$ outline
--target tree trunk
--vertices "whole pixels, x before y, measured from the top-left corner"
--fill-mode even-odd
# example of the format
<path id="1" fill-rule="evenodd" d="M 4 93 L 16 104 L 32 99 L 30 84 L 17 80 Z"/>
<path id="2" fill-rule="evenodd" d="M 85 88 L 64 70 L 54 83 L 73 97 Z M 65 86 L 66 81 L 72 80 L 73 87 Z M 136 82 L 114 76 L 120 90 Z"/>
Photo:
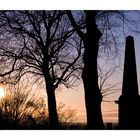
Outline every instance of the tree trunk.
<path id="1" fill-rule="evenodd" d="M 56 102 L 55 93 L 55 89 L 52 83 L 50 82 L 52 81 L 47 80 L 50 78 L 47 78 L 49 77 L 45 78 L 46 86 L 47 95 L 48 99 L 48 106 L 49 120 L 50 128 L 53 129 L 59 129 L 60 128 L 60 124 L 59 124 L 57 111 Z"/>
<path id="2" fill-rule="evenodd" d="M 94 11 L 85 11 L 86 15 L 87 32 L 85 35 L 84 46 L 85 50 L 83 58 L 84 64 L 83 72 L 82 74 L 82 78 L 84 86 L 85 94 L 85 99 L 87 118 L 87 128 L 90 129 L 102 129 L 104 128 L 102 116 L 101 112 L 101 108 L 102 96 L 98 86 L 98 78 L 97 63 L 98 51 L 99 47 L 98 43 L 101 36 L 101 33 L 97 27 L 96 22 L 95 15 L 96 17 L 96 12 Z"/>

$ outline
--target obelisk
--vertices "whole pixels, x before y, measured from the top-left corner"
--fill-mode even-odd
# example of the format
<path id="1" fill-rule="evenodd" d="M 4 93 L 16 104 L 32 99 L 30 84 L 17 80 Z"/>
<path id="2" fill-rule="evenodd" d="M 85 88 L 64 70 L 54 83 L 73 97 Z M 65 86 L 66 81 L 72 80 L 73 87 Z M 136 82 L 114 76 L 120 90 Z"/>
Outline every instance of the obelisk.
<path id="1" fill-rule="evenodd" d="M 138 91 L 138 85 L 137 76 L 136 63 L 135 52 L 134 43 L 134 39 L 132 36 L 128 36 L 126 39 L 125 54 L 124 66 L 123 79 L 122 90 L 122 94 L 120 97 L 118 102 L 119 106 L 119 125 L 120 129 L 139 129 L 140 127 L 140 114 L 139 116 L 140 110 L 140 97 Z"/>

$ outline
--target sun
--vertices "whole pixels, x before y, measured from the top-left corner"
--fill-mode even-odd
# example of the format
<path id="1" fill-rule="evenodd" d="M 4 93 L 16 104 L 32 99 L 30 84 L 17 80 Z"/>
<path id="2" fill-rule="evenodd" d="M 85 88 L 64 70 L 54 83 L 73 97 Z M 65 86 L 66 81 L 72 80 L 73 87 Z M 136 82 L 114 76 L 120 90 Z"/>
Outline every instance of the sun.
<path id="1" fill-rule="evenodd" d="M 2 87 L 0 87 L 0 98 L 3 97 L 4 97 L 5 93 L 4 88 Z"/>

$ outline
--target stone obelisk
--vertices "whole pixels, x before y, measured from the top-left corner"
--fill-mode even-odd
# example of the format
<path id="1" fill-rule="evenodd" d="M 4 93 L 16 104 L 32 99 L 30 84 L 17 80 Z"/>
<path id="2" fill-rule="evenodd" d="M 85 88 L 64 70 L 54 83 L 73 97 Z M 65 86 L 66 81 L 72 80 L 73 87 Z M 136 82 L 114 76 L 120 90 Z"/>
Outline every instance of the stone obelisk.
<path id="1" fill-rule="evenodd" d="M 120 97 L 118 102 L 119 106 L 119 125 L 120 129 L 140 129 L 140 114 L 139 116 L 140 110 L 140 97 L 138 91 L 138 84 L 137 77 L 136 62 L 134 44 L 134 39 L 132 36 L 128 36 L 126 39 L 125 54 L 124 66 L 123 81 L 122 90 L 122 94 Z"/>

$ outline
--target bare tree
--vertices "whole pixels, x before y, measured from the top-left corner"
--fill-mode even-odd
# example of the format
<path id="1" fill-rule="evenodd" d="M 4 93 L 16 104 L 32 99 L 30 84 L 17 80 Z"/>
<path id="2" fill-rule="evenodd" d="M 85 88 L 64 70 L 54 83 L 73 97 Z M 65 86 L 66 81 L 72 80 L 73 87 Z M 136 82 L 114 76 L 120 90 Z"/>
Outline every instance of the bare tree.
<path id="1" fill-rule="evenodd" d="M 58 109 L 58 114 L 60 122 L 64 124 L 64 125 L 67 124 L 73 123 L 73 122 L 77 120 L 76 111 L 74 110 L 69 107 L 67 107 L 64 103 L 60 102 L 57 109 Z"/>
<path id="2" fill-rule="evenodd" d="M 57 109 L 59 122 L 60 122 L 63 128 L 64 129 L 68 127 L 77 120 L 77 116 L 76 112 L 77 114 L 76 110 L 72 109 L 70 108 L 72 107 L 67 107 L 64 103 L 60 102 L 61 103 L 58 103 Z M 42 107 L 41 111 L 40 109 L 38 115 L 36 117 L 36 121 L 38 126 L 40 126 L 40 128 L 48 128 L 44 125 L 47 124 L 48 124 L 48 109 L 46 107 L 47 106 Z"/>
<path id="3" fill-rule="evenodd" d="M 34 116 L 36 116 L 38 112 L 43 106 L 44 102 L 42 97 L 38 97 L 38 98 L 32 93 L 32 89 L 27 85 L 19 83 L 16 86 L 12 85 L 6 86 L 6 91 L 4 97 L 1 97 L 0 102 L 0 125 L 1 129 L 2 127 L 7 129 L 26 128 L 28 125 L 28 127 L 32 127 L 32 123 L 33 125 L 37 124 L 35 122 Z"/>
<path id="4" fill-rule="evenodd" d="M 102 35 L 98 28 L 96 24 L 96 16 L 97 12 L 95 11 L 84 11 L 85 16 L 85 20 L 86 28 L 85 27 L 86 32 L 83 32 L 80 27 L 77 23 L 72 14 L 71 11 L 68 11 L 67 13 L 72 25 L 75 29 L 77 32 L 77 33 L 82 40 L 84 45 L 84 53 L 83 58 L 84 66 L 82 74 L 82 78 L 84 86 L 85 94 L 85 99 L 87 118 L 87 127 L 90 129 L 103 129 L 103 121 L 101 113 L 101 106 L 102 96 L 98 86 L 98 80 L 97 63 L 97 59 L 99 47 L 99 40 Z"/>
<path id="5" fill-rule="evenodd" d="M 113 102 L 110 100 L 108 100 L 108 96 L 113 95 L 111 94 L 115 94 L 119 92 L 120 92 L 121 88 L 120 85 L 121 87 L 121 82 L 110 82 L 112 77 L 115 73 L 115 72 L 120 70 L 120 67 L 118 66 L 114 66 L 114 64 L 111 68 L 111 65 L 107 70 L 107 63 L 103 64 L 102 66 L 98 64 L 98 78 L 99 88 L 103 96 L 103 101 L 106 102 Z"/>
<path id="6" fill-rule="evenodd" d="M 32 75 L 38 79 L 38 80 L 43 77 L 45 82 L 47 95 L 48 97 L 48 102 L 49 120 L 51 127 L 55 128 L 59 127 L 58 116 L 56 107 L 55 90 L 60 84 L 64 84 L 67 87 L 74 83 L 74 82 L 79 76 L 81 69 L 81 65 L 78 61 L 81 55 L 81 44 L 80 38 L 74 36 L 74 29 L 69 25 L 65 11 L 0 11 L 0 24 L 1 28 L 0 29 L 1 33 L 0 38 L 1 45 L 0 46 L 0 54 L 1 72 L 0 76 L 3 77 L 3 80 L 9 83 L 10 82 L 14 83 L 19 81 L 24 75 L 28 74 Z"/>

